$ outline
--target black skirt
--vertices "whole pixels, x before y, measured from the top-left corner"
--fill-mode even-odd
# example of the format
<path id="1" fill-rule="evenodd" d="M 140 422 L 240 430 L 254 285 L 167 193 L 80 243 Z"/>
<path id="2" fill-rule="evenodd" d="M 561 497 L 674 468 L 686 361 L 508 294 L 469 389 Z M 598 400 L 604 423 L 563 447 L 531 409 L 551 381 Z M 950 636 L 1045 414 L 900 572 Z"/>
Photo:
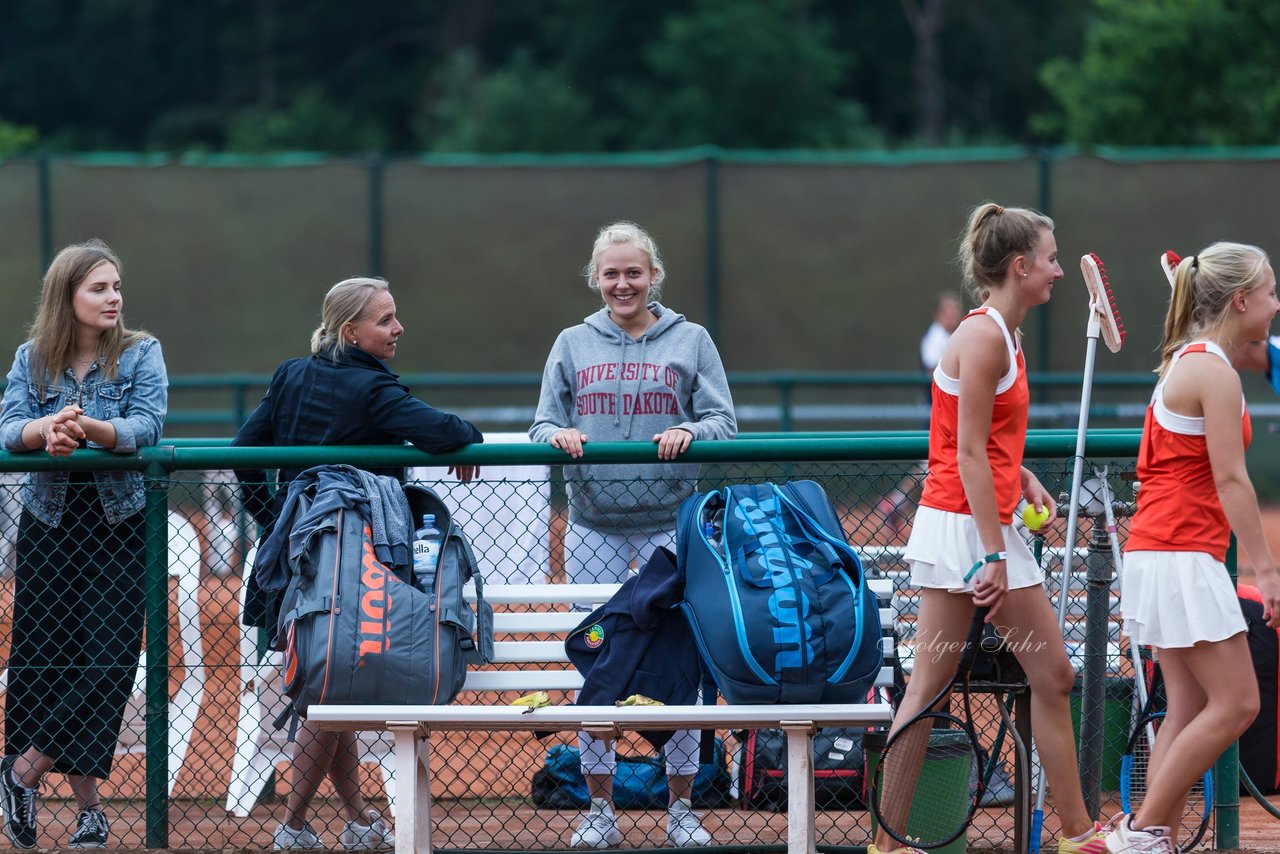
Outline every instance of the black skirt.
<path id="1" fill-rule="evenodd" d="M 48 527 L 24 509 L 17 537 L 13 633 L 5 716 L 6 755 L 20 754 L 33 747 L 54 760 L 53 772 L 107 778 L 139 659 L 144 623 L 144 518 L 140 512 L 113 526 L 108 523 L 91 473 L 72 473 L 60 526 Z"/>

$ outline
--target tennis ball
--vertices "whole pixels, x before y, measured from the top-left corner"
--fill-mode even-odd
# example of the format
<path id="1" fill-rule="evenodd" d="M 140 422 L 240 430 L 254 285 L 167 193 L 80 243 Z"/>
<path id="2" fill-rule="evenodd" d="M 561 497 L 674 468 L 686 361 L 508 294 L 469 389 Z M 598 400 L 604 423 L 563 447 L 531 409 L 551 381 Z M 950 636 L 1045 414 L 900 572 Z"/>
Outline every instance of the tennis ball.
<path id="1" fill-rule="evenodd" d="M 1051 515 L 1047 506 L 1041 511 L 1037 511 L 1034 505 L 1028 504 L 1024 509 L 1022 515 L 1023 522 L 1030 531 L 1034 532 L 1038 531 L 1048 520 Z"/>

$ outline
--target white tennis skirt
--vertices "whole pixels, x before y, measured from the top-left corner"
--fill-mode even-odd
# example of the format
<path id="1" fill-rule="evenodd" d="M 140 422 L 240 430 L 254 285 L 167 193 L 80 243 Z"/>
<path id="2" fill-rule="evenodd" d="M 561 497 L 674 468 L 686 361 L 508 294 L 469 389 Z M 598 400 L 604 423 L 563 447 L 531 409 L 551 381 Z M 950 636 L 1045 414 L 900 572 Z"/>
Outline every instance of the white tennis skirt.
<path id="1" fill-rule="evenodd" d="M 983 546 L 972 516 L 921 506 L 916 513 L 904 555 L 911 567 L 911 581 L 914 586 L 941 589 L 959 593 L 972 593 L 982 573 L 981 568 L 968 583 L 963 579 L 977 561 L 981 561 L 988 552 Z M 1009 590 L 1044 584 L 1044 573 L 1037 565 L 1027 543 L 1012 525 L 1001 525 L 1007 555 L 1006 574 Z"/>
<path id="2" fill-rule="evenodd" d="M 1228 572 L 1224 564 L 1204 552 L 1148 551 L 1129 551 L 1124 554 L 1121 578 L 1121 607 L 1124 633 L 1134 642 L 1159 648 L 1187 648 L 1199 642 L 1221 641 L 1246 630 L 1246 624 Z"/>

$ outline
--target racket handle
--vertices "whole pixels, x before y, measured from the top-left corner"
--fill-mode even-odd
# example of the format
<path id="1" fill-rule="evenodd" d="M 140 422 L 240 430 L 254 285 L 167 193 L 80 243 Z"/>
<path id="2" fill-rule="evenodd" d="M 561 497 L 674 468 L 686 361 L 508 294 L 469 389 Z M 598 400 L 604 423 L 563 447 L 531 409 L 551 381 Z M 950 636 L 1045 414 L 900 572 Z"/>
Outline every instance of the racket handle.
<path id="1" fill-rule="evenodd" d="M 1028 841 L 1028 847 L 1030 854 L 1038 854 L 1041 846 L 1041 839 L 1044 813 L 1042 809 L 1033 810 Z"/>

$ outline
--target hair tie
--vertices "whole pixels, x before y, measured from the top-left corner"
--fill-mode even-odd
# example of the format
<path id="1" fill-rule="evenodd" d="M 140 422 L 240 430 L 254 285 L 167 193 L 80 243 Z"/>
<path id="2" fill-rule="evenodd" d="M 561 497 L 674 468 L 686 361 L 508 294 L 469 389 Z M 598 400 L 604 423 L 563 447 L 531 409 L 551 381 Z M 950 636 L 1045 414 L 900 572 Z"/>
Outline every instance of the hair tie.
<path id="1" fill-rule="evenodd" d="M 1198 271 L 1198 257 L 1197 255 L 1190 256 L 1191 268 L 1194 271 Z"/>
<path id="2" fill-rule="evenodd" d="M 998 215 L 1001 215 L 1005 213 L 1005 207 L 998 205 L 996 205 L 995 213 Z"/>

